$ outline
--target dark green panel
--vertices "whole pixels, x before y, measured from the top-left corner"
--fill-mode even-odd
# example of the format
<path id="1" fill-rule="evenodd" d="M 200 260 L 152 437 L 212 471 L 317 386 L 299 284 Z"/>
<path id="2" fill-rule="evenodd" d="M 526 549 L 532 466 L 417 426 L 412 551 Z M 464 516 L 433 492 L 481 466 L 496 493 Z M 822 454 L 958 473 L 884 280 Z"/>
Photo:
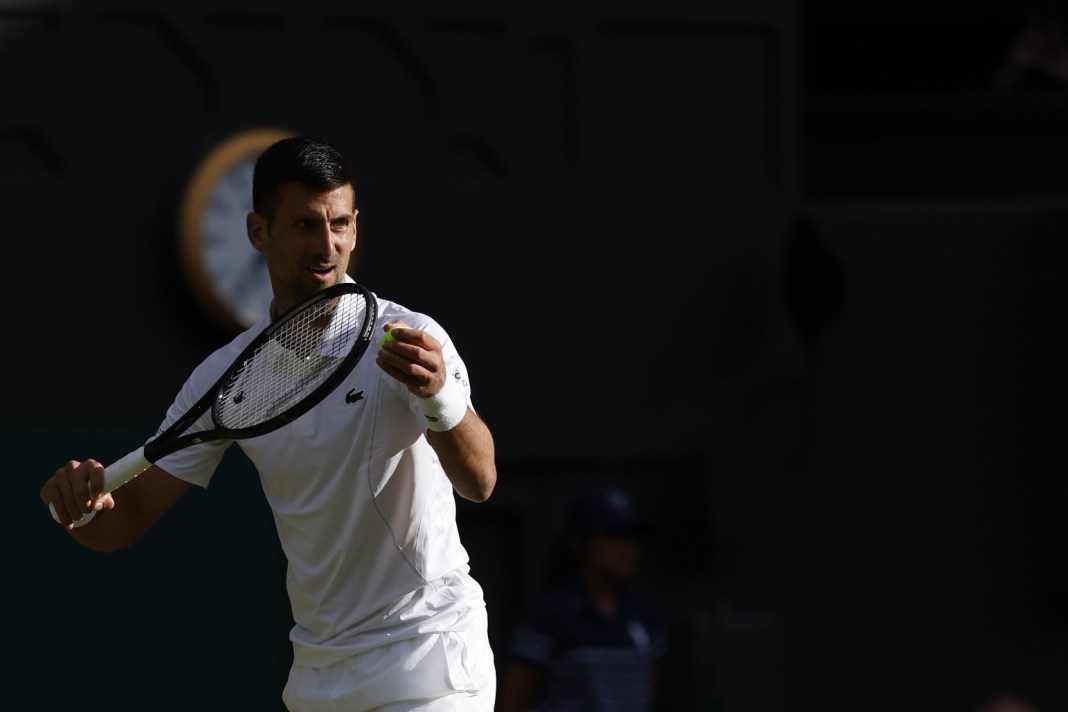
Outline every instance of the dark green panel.
<path id="1" fill-rule="evenodd" d="M 195 488 L 133 549 L 105 555 L 80 547 L 55 525 L 37 495 L 42 482 L 68 458 L 94 455 L 108 463 L 137 446 L 151 432 L 32 430 L 0 430 L 0 447 L 17 486 L 1 525 L 8 545 L 2 594 L 9 614 L 6 636 L 11 647 L 6 678 L 20 681 L 3 695 L 7 709 L 53 709 L 73 705 L 85 711 L 228 709 L 281 710 L 280 694 L 289 662 L 288 611 L 276 534 L 255 472 L 239 450 L 231 448 L 208 491 Z"/>

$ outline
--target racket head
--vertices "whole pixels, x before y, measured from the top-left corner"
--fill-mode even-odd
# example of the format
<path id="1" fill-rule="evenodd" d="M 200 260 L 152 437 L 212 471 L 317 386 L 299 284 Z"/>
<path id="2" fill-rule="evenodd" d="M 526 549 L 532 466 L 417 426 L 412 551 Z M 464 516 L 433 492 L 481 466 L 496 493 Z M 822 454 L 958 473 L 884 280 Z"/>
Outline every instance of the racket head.
<path id="1" fill-rule="evenodd" d="M 326 288 L 293 307 L 253 339 L 215 385 L 211 411 L 215 431 L 228 438 L 239 439 L 258 436 L 274 430 L 300 417 L 333 391 L 353 370 L 371 342 L 377 317 L 377 306 L 373 294 L 365 287 L 355 282 L 345 282 Z"/>

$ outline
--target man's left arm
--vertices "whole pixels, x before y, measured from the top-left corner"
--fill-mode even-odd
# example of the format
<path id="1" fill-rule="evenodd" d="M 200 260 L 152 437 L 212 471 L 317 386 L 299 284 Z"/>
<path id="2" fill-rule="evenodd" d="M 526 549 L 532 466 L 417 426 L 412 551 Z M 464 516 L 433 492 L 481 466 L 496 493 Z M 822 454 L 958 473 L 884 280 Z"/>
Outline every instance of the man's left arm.
<path id="1" fill-rule="evenodd" d="M 481 417 L 468 406 L 466 393 L 447 370 L 440 342 L 427 332 L 409 327 L 401 322 L 391 322 L 384 327 L 392 336 L 381 344 L 376 361 L 380 368 L 405 386 L 417 399 L 428 424 L 427 436 L 455 490 L 466 499 L 477 502 L 485 501 L 493 491 L 496 482 L 495 449 L 491 432 Z"/>
<path id="2" fill-rule="evenodd" d="M 427 430 L 427 439 L 436 452 L 447 475 L 458 493 L 466 499 L 481 503 L 490 497 L 496 482 L 495 451 L 492 436 L 488 427 L 479 416 L 469 409 L 461 421 L 449 430 L 441 432 Z"/>

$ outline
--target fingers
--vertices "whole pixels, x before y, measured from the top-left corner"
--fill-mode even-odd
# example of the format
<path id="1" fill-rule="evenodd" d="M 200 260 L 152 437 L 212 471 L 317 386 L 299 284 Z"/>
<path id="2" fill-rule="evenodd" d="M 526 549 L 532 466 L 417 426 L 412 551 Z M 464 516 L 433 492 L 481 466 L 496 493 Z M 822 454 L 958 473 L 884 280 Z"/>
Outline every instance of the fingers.
<path id="1" fill-rule="evenodd" d="M 114 506 L 110 495 L 99 495 L 103 485 L 104 465 L 92 459 L 81 462 L 70 460 L 50 478 L 41 489 L 40 497 L 46 504 L 50 504 L 59 522 L 70 528 L 72 522 L 79 520 L 87 513 Z"/>
<path id="2" fill-rule="evenodd" d="M 391 344 L 406 344 L 430 351 L 434 351 L 440 354 L 441 344 L 428 332 L 408 325 L 402 321 L 387 322 L 383 327 L 383 331 L 390 334 L 392 338 L 383 343 L 383 348 Z"/>
<path id="3" fill-rule="evenodd" d="M 387 374 L 404 384 L 412 393 L 420 397 L 428 397 L 435 394 L 443 386 L 445 378 L 444 360 L 441 351 L 441 345 L 435 338 L 425 331 L 410 327 L 400 321 L 386 323 L 384 329 L 393 337 L 383 341 L 377 356 L 376 362 Z"/>

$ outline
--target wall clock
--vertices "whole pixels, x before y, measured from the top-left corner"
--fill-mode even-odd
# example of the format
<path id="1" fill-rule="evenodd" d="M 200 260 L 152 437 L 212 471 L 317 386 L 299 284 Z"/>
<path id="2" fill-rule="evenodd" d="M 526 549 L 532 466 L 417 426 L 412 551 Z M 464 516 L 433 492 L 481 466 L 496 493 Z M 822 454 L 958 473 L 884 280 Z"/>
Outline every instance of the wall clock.
<path id="1" fill-rule="evenodd" d="M 273 293 L 263 258 L 248 241 L 245 216 L 252 210 L 252 174 L 255 161 L 266 148 L 278 140 L 294 134 L 279 128 L 254 128 L 239 132 L 221 141 L 200 160 L 188 181 L 181 200 L 178 224 L 178 246 L 183 273 L 195 297 L 209 316 L 223 329 L 233 334 L 252 325 L 266 314 Z"/>

